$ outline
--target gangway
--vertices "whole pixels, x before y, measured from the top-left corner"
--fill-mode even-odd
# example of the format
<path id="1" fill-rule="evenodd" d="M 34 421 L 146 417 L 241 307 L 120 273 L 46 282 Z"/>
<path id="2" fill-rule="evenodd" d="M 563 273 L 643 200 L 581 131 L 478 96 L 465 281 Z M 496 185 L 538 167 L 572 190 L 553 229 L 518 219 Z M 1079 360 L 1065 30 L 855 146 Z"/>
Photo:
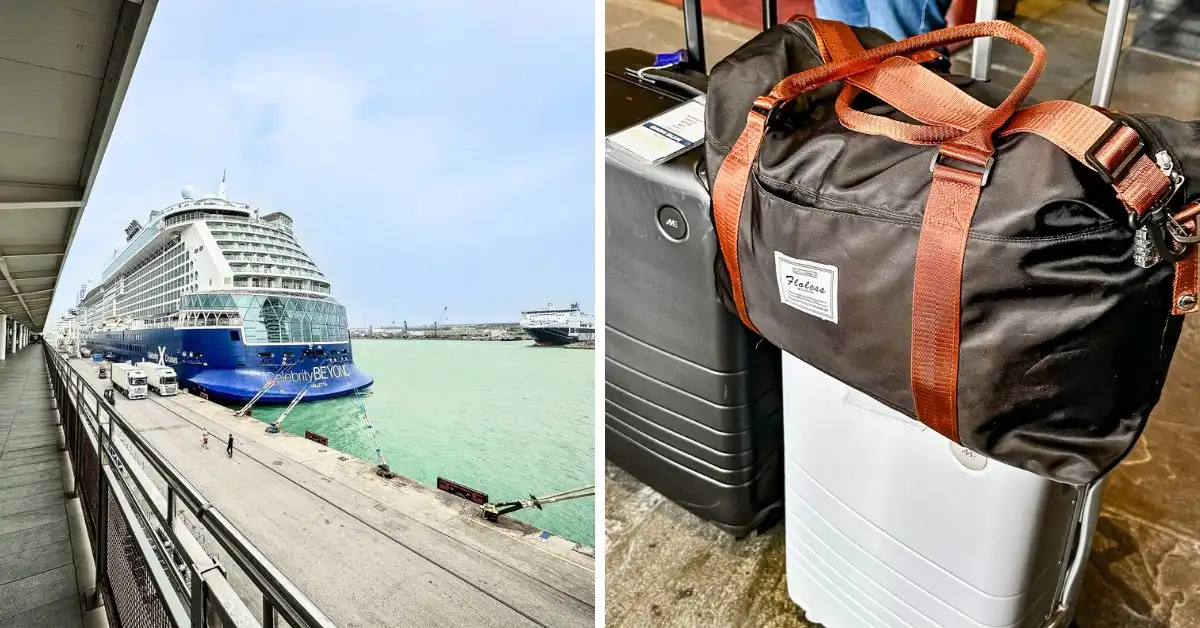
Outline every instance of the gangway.
<path id="1" fill-rule="evenodd" d="M 485 518 L 489 521 L 494 522 L 498 521 L 499 516 L 530 507 L 535 507 L 541 510 L 543 506 L 553 503 L 594 496 L 595 492 L 595 485 L 592 485 L 541 497 L 537 497 L 531 494 L 529 500 L 514 501 L 483 505 L 482 510 Z"/>
<path id="2" fill-rule="evenodd" d="M 270 378 L 247 404 L 233 414 L 237 417 L 245 416 L 251 410 L 252 406 L 264 396 L 279 380 L 279 378 L 291 372 L 296 363 L 286 364 Z"/>

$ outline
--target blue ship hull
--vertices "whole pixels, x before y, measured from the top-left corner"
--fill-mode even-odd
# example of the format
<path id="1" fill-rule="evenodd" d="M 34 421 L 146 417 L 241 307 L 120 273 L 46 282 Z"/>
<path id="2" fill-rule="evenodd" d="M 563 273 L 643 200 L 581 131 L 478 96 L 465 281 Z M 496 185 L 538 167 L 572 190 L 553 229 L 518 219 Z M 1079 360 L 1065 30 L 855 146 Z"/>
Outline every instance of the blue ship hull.
<path id="1" fill-rule="evenodd" d="M 160 362 L 174 369 L 183 387 L 194 393 L 206 393 L 210 398 L 243 403 L 254 397 L 273 376 L 279 379 L 261 399 L 259 403 L 288 403 L 303 390 L 308 389 L 304 401 L 337 397 L 365 389 L 373 384 L 373 378 L 359 370 L 353 362 L 350 342 L 247 345 L 241 339 L 240 330 L 231 328 L 170 329 L 149 329 L 95 333 L 87 338 L 87 348 L 113 361 Z"/>

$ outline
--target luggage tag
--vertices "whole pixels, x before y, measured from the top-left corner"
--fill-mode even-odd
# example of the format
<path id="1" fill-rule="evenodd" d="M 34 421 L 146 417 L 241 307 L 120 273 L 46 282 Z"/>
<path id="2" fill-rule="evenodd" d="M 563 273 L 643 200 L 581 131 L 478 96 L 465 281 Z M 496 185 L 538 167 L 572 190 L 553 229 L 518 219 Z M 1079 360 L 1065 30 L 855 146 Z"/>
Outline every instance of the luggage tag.
<path id="1" fill-rule="evenodd" d="M 654 167 L 673 158 L 702 143 L 704 138 L 705 96 L 698 96 L 638 124 L 613 134 L 606 139 L 606 146 L 628 154 Z"/>

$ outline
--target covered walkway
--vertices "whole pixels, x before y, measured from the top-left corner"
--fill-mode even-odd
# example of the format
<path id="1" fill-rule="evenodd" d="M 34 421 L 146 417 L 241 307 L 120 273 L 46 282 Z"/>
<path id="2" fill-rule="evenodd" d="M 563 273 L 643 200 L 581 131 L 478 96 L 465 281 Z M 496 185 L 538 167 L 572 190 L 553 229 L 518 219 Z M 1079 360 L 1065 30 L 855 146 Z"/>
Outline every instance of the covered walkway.
<path id="1" fill-rule="evenodd" d="M 56 418 L 43 352 L 40 346 L 34 345 L 9 356 L 0 365 L 0 628 L 47 626 L 82 626 L 82 605 L 78 587 L 68 512 L 68 503 L 61 474 Z"/>

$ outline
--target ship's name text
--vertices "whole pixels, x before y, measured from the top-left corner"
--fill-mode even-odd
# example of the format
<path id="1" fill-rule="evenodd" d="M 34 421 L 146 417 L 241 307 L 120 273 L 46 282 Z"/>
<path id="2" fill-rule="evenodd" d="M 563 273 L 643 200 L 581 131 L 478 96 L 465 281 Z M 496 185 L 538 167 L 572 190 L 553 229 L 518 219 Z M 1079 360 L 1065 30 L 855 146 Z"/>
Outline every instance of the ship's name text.
<path id="1" fill-rule="evenodd" d="M 341 364 L 336 365 L 320 366 L 314 367 L 309 371 L 292 372 L 283 374 L 279 376 L 279 380 L 283 382 L 292 382 L 301 381 L 305 382 L 350 377 L 349 365 Z"/>

